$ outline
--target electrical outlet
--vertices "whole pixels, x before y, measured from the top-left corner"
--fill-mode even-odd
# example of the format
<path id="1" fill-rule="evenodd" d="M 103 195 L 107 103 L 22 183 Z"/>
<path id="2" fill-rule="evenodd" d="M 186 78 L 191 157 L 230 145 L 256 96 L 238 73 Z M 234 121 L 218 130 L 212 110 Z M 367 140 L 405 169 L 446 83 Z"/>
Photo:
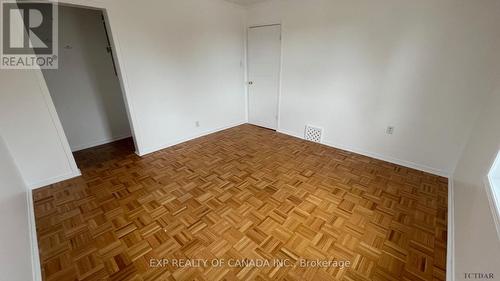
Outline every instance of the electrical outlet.
<path id="1" fill-rule="evenodd" d="M 386 132 L 387 134 L 392 135 L 394 134 L 395 127 L 391 126 L 389 126 L 388 128 L 387 126 Z"/>
<path id="2" fill-rule="evenodd" d="M 195 124 L 196 127 L 200 127 L 200 122 L 198 121 L 196 121 Z"/>

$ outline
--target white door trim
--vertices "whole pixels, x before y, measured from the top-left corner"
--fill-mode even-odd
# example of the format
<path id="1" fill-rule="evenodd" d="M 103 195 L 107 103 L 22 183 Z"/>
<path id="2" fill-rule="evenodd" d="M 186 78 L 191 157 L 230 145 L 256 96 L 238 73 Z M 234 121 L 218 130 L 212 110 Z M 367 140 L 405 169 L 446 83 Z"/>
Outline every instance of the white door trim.
<path id="1" fill-rule="evenodd" d="M 60 175 L 59 177 L 65 178 L 79 176 L 81 171 L 78 168 L 63 128 L 50 94 L 48 87 L 46 83 L 41 69 L 36 69 L 36 75 L 45 105 L 50 115 L 52 123 L 56 130 L 60 144 L 64 151 L 67 159 L 67 163 L 71 171 L 70 175 Z M 28 187 L 32 189 L 43 187 L 45 183 L 53 184 L 52 179 L 48 179 L 41 182 L 32 183 L 34 182 L 28 183 Z"/>

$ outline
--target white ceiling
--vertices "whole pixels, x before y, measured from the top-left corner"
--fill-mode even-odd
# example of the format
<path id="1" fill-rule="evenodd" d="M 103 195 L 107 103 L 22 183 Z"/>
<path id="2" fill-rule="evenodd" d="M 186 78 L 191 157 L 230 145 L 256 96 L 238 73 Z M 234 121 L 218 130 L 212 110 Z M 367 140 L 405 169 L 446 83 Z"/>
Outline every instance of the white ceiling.
<path id="1" fill-rule="evenodd" d="M 243 6 L 247 6 L 258 3 L 268 1 L 270 0 L 226 0 L 226 1 L 238 4 Z"/>

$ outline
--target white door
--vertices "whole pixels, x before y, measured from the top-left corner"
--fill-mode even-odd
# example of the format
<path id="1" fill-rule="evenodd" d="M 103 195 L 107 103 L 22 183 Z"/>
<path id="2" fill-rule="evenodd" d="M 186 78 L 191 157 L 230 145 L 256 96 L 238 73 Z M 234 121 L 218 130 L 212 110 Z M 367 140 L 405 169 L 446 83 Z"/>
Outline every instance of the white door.
<path id="1" fill-rule="evenodd" d="M 248 31 L 248 83 L 249 123 L 260 126 L 272 129 L 277 129 L 279 84 L 281 53 L 281 25 L 269 25 L 271 26 L 251 27 Z"/>

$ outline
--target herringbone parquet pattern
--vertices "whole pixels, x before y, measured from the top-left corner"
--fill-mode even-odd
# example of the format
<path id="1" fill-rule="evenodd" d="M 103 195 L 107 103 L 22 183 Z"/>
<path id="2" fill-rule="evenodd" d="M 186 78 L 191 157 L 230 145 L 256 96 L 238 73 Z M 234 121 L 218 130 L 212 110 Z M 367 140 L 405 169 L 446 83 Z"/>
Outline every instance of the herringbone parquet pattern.
<path id="1" fill-rule="evenodd" d="M 81 177 L 34 191 L 34 197 L 39 244 L 44 280 L 347 280 L 445 280 L 447 212 L 447 179 L 351 153 L 304 141 L 250 125 L 244 125 L 169 148 L 141 158 L 133 154 L 130 139 L 76 153 L 76 157 L 82 172 Z M 151 259 L 167 259 L 242 260 L 291 260 L 290 266 L 200 266 L 182 267 L 178 265 L 152 266 Z M 299 266 L 296 262 L 300 259 L 350 261 L 350 268 Z"/>

